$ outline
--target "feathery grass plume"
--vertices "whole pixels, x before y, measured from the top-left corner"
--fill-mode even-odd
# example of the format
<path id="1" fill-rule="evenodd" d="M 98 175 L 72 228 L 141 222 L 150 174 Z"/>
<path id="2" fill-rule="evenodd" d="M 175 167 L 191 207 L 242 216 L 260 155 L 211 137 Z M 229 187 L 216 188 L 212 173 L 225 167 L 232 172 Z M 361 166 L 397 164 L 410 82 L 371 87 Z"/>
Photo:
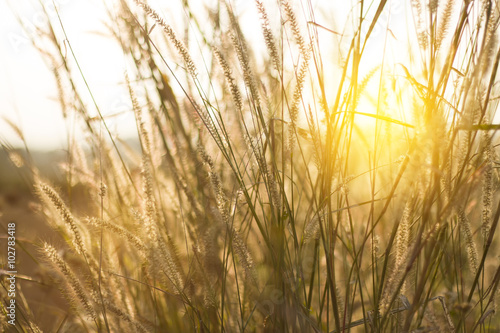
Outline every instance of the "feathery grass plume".
<path id="1" fill-rule="evenodd" d="M 149 268 L 153 270 L 153 273 L 158 272 L 162 272 L 168 283 L 173 286 L 173 292 L 177 294 L 183 293 L 184 285 L 184 280 L 178 266 L 176 265 L 176 261 L 173 257 L 174 253 L 168 249 L 165 243 L 166 242 L 159 234 L 158 228 L 151 227 L 147 229 L 152 231 L 154 234 L 149 234 L 149 244 L 148 242 L 150 257 L 149 261 L 150 265 Z"/>
<path id="2" fill-rule="evenodd" d="M 43 332 L 36 323 L 34 323 L 33 319 L 27 319 L 30 321 L 27 324 L 27 325 L 30 329 L 32 333 L 43 333 Z M 1 321 L 1 316 L 0 319 Z"/>
<path id="3" fill-rule="evenodd" d="M 183 288 L 184 285 L 182 276 L 179 268 L 175 262 L 175 254 L 167 247 L 158 227 L 160 224 L 160 217 L 156 207 L 156 200 L 154 195 L 153 182 L 153 178 L 151 174 L 151 167 L 148 159 L 146 155 L 143 155 L 143 165 L 141 173 L 143 180 L 143 190 L 145 197 L 144 208 L 145 212 L 144 217 L 144 230 L 150 241 L 149 245 L 149 249 L 152 263 L 160 269 L 172 284 L 174 286 L 175 292 L 180 292 Z"/>
<path id="4" fill-rule="evenodd" d="M 219 258 L 219 252 L 220 248 L 218 244 L 218 238 L 221 231 L 220 225 L 210 225 L 204 233 L 202 237 L 200 254 L 202 254 L 203 260 L 203 265 L 209 275 L 210 273 L 212 277 L 216 277 L 221 270 L 221 262 Z M 200 247 L 195 247 L 198 249 Z"/>
<path id="5" fill-rule="evenodd" d="M 120 324 L 123 323 L 127 323 L 129 328 L 133 328 L 135 332 L 149 332 L 152 330 L 147 328 L 135 318 L 129 314 L 125 312 L 114 304 L 114 302 L 106 298 L 104 300 L 104 304 L 107 310 L 109 310 L 112 314 L 116 316 Z M 97 295 L 93 295 L 96 302 L 100 299 Z"/>
<path id="6" fill-rule="evenodd" d="M 478 68 L 481 76 L 484 77 L 488 77 L 483 73 L 487 73 L 493 64 L 493 60 L 496 52 L 497 52 L 498 40 L 499 39 L 495 38 L 498 25 L 498 17 L 494 17 L 497 15 L 491 15 L 488 24 L 485 28 L 484 37 L 484 46 L 481 50 L 478 60 L 479 64 Z M 485 3 L 485 7 L 489 5 Z"/>
<path id="7" fill-rule="evenodd" d="M 100 172 L 99 170 L 104 166 L 106 172 L 103 173 L 103 180 L 110 186 L 109 191 L 121 199 L 116 203 L 123 207 L 123 205 L 130 205 L 136 202 L 136 197 L 138 189 L 130 182 L 129 173 L 118 156 L 113 151 L 111 147 L 101 144 L 100 146 L 102 161 L 99 162 L 94 160 L 94 176 L 95 180 L 99 179 Z M 95 191 L 96 192 L 100 191 L 100 184 L 96 184 Z M 114 199 L 107 202 L 113 203 Z"/>
<path id="8" fill-rule="evenodd" d="M 170 278 L 180 290 L 184 289 L 186 285 L 185 281 L 186 279 L 185 275 L 182 270 L 182 264 L 178 249 L 169 233 L 167 231 L 166 237 L 162 237 L 159 247 L 163 253 L 163 257 L 167 259 L 167 263 L 171 277 Z"/>
<path id="9" fill-rule="evenodd" d="M 453 15 L 454 5 L 457 2 L 454 0 L 447 0 L 443 10 L 442 13 L 441 20 L 437 23 L 439 24 L 436 36 L 435 42 L 435 46 L 436 50 L 440 49 L 444 39 L 448 32 L 449 27 L 452 15 Z"/>
<path id="10" fill-rule="evenodd" d="M 239 25 L 231 10 L 228 7 L 228 11 L 233 31 L 230 35 L 231 42 L 235 50 L 243 75 L 244 82 L 250 93 L 250 97 L 249 101 L 255 110 L 259 110 L 261 106 L 261 98 L 255 81 L 255 77 L 252 69 L 249 56 L 251 54 L 248 50 L 246 42 L 242 35 Z"/>
<path id="11" fill-rule="evenodd" d="M 267 169 L 267 176 L 269 184 L 271 195 L 270 197 L 271 201 L 272 207 L 274 207 L 276 212 L 278 213 L 282 213 L 282 208 L 281 191 L 279 190 L 278 183 L 275 176 L 268 167 Z"/>
<path id="12" fill-rule="evenodd" d="M 400 294 L 404 293 L 402 289 L 397 289 L 405 276 L 405 266 L 400 266 L 398 267 L 393 267 L 393 268 L 385 282 L 382 295 L 380 301 L 379 305 L 379 309 L 384 316 L 390 309 L 389 306 L 391 301 L 394 297 L 396 293 Z M 374 249 L 372 250 L 374 259 L 378 257 L 379 247 L 379 235 L 374 240 L 375 245 L 373 245 Z M 406 261 L 406 258 L 402 258 L 402 262 Z"/>
<path id="13" fill-rule="evenodd" d="M 261 21 L 261 26 L 266 46 L 270 54 L 271 59 L 273 62 L 275 69 L 279 72 L 281 72 L 281 65 L 280 56 L 278 50 L 276 46 L 275 39 L 270 27 L 270 24 L 268 16 L 264 6 L 262 2 L 258 0 L 255 0 L 258 12 L 259 12 Z"/>
<path id="14" fill-rule="evenodd" d="M 286 16 L 289 22 L 295 41 L 298 45 L 302 57 L 305 59 L 310 57 L 310 48 L 307 47 L 303 37 L 301 33 L 301 30 L 294 11 L 288 0 L 282 0 L 281 3 L 285 11 Z"/>
<path id="15" fill-rule="evenodd" d="M 406 267 L 400 267 L 398 270 L 394 269 L 388 279 L 384 288 L 379 307 L 381 313 L 385 315 L 390 309 L 389 307 L 390 303 L 393 299 L 395 297 L 396 293 L 400 295 L 404 294 L 404 290 L 406 282 L 403 282 L 403 279 L 405 279 Z M 401 283 L 402 282 L 404 283 L 398 291 L 397 288 Z"/>
<path id="16" fill-rule="evenodd" d="M 470 267 L 473 274 L 476 274 L 478 266 L 478 257 L 475 243 L 473 239 L 470 222 L 466 216 L 465 212 L 461 209 L 457 211 L 459 226 L 461 231 L 464 238 L 465 243 Z"/>
<path id="17" fill-rule="evenodd" d="M 220 50 L 214 47 L 213 51 L 216 58 L 223 71 L 226 82 L 230 89 L 231 94 L 233 101 L 238 113 L 242 113 L 242 106 L 243 104 L 241 94 L 237 84 L 236 83 L 229 65 Z"/>
<path id="18" fill-rule="evenodd" d="M 214 279 L 217 279 L 218 272 L 220 272 L 220 266 L 214 272 L 214 267 L 212 267 L 210 263 L 214 258 L 212 258 L 212 253 L 213 245 L 204 242 L 202 250 L 199 246 L 193 245 L 193 252 L 196 263 L 200 270 L 200 274 L 199 281 L 200 279 L 203 286 L 203 301 L 205 306 L 214 308 L 217 307 L 217 301 L 216 292 L 214 289 Z M 205 253 L 208 249 L 209 253 Z"/>
<path id="19" fill-rule="evenodd" d="M 275 176 L 270 169 L 264 155 L 264 153 L 261 145 L 253 142 L 255 141 L 246 136 L 245 135 L 247 145 L 249 145 L 255 159 L 259 171 L 265 179 L 266 186 L 268 186 L 269 198 L 271 205 L 275 212 L 282 212 L 282 203 L 279 189 L 276 180 Z"/>
<path id="20" fill-rule="evenodd" d="M 121 236 L 134 246 L 140 251 L 145 254 L 147 251 L 146 245 L 144 243 L 141 238 L 119 225 L 112 223 L 108 221 L 104 221 L 94 217 L 85 218 L 85 222 L 93 226 L 98 227 L 102 227 L 111 231 L 113 234 Z"/>
<path id="21" fill-rule="evenodd" d="M 57 210 L 61 216 L 63 221 L 67 224 L 72 232 L 74 244 L 76 249 L 78 253 L 82 255 L 88 260 L 90 259 L 88 252 L 83 242 L 82 235 L 79 230 L 78 225 L 79 223 L 75 219 L 62 200 L 55 190 L 54 191 L 51 187 L 44 183 L 40 182 L 37 187 L 38 187 L 40 194 L 44 194 L 48 199 L 48 200 Z"/>
<path id="22" fill-rule="evenodd" d="M 80 182 L 85 185 L 90 187 L 91 190 L 97 190 L 98 186 L 96 180 L 95 175 L 89 170 L 86 157 L 84 152 L 81 146 L 76 142 L 72 142 L 70 149 L 70 162 L 66 163 L 63 163 L 59 166 L 69 175 L 71 175 L 71 185 L 74 185 Z"/>
<path id="23" fill-rule="evenodd" d="M 341 193 L 345 196 L 347 196 L 349 193 L 350 192 L 349 183 L 353 178 L 354 180 L 354 176 L 350 175 L 349 175 L 345 177 L 342 182 L 339 186 Z"/>
<path id="24" fill-rule="evenodd" d="M 11 120 L 5 116 L 2 116 L 3 121 L 5 121 L 18 137 L 19 139 L 25 143 L 26 141 L 23 132 L 19 126 L 17 125 Z"/>
<path id="25" fill-rule="evenodd" d="M 56 249 L 52 246 L 47 243 L 44 243 L 43 250 L 44 254 L 48 260 L 58 268 L 65 278 L 66 280 L 73 290 L 77 298 L 85 309 L 87 313 L 87 315 L 95 321 L 97 319 L 97 315 L 91 302 L 88 297 L 87 293 L 71 269 L 66 263 L 58 254 Z"/>
<path id="26" fill-rule="evenodd" d="M 101 182 L 100 185 L 98 195 L 101 197 L 105 197 L 107 193 L 107 189 L 108 189 L 105 183 Z"/>
<path id="27" fill-rule="evenodd" d="M 143 156 L 142 167 L 141 173 L 143 182 L 143 192 L 145 195 L 145 215 L 149 222 L 153 224 L 158 220 L 158 214 L 156 208 L 156 201 L 154 193 L 153 184 L 153 178 L 151 172 L 151 167 L 150 162 L 148 156 L 144 154 Z"/>
<path id="28" fill-rule="evenodd" d="M 46 54 L 51 58 L 52 62 L 52 71 L 56 82 L 56 86 L 58 91 L 58 98 L 64 120 L 68 117 L 68 104 L 66 100 L 66 95 L 65 91 L 63 87 L 62 80 L 60 73 L 60 69 L 57 63 L 56 59 L 49 54 Z"/>
<path id="29" fill-rule="evenodd" d="M 138 127 L 138 131 L 141 144 L 144 154 L 150 157 L 151 151 L 151 145 L 149 135 L 142 117 L 142 111 L 130 82 L 130 80 L 126 72 L 125 77 L 128 89 L 136 119 L 136 123 Z"/>
<path id="30" fill-rule="evenodd" d="M 450 199 L 452 188 L 452 163 L 449 158 L 445 165 L 443 176 L 441 180 L 441 183 L 443 187 L 443 195 L 444 203 L 446 204 Z"/>
<path id="31" fill-rule="evenodd" d="M 223 216 L 224 222 L 229 222 L 228 201 L 227 197 L 223 190 L 221 182 L 217 174 L 215 169 L 215 165 L 211 157 L 206 153 L 201 145 L 198 145 L 198 150 L 203 162 L 208 166 L 209 170 L 209 176 L 212 186 L 214 192 L 216 196 L 217 207 L 222 216 Z"/>
<path id="32" fill-rule="evenodd" d="M 414 17 L 415 17 L 416 29 L 419 45 L 422 49 L 426 49 L 428 45 L 428 37 L 426 32 L 424 28 L 423 29 L 424 22 L 423 20 L 422 5 L 420 0 L 411 0 L 411 6 L 415 12 Z"/>
<path id="33" fill-rule="evenodd" d="M 359 102 L 360 97 L 363 95 L 367 87 L 371 80 L 377 72 L 377 71 L 381 70 L 381 65 L 377 65 L 368 72 L 364 77 L 358 86 L 357 91 L 357 96 L 355 97 L 354 104 L 355 102 L 353 109 L 355 109 Z"/>
<path id="34" fill-rule="evenodd" d="M 170 40 L 173 44 L 177 51 L 181 56 L 186 66 L 187 71 L 193 78 L 197 78 L 197 70 L 189 52 L 182 41 L 178 39 L 173 29 L 165 22 L 161 16 L 146 3 L 142 1 L 138 0 L 134 0 L 135 3 L 144 10 L 146 14 L 152 18 L 156 23 L 163 28 L 163 30 L 167 35 Z"/>
<path id="35" fill-rule="evenodd" d="M 319 211 L 319 215 L 310 220 L 305 226 L 304 230 L 303 239 L 305 244 L 309 243 L 312 240 L 318 240 L 320 237 L 320 227 L 319 223 L 324 223 L 323 218 L 323 213 Z"/>
<path id="36" fill-rule="evenodd" d="M 188 186 L 187 181 L 180 174 L 177 168 L 173 159 L 167 156 L 166 163 L 169 171 L 169 175 L 173 180 L 178 189 L 182 191 L 188 200 L 190 204 L 190 208 L 194 213 L 197 218 L 201 221 L 204 219 L 204 215 L 202 212 L 203 210 L 200 204 L 197 200 L 192 190 Z"/>
<path id="37" fill-rule="evenodd" d="M 492 152 L 491 137 L 488 133 L 484 133 L 483 137 L 484 145 L 484 157 L 485 161 L 484 170 L 484 175 L 482 183 L 482 213 L 481 217 L 482 223 L 482 233 L 484 240 L 488 239 L 492 215 L 492 207 L 493 185 L 493 171 Z"/>
<path id="38" fill-rule="evenodd" d="M 239 260 L 241 265 L 243 268 L 245 273 L 245 277 L 250 281 L 251 281 L 254 286 L 258 286 L 258 276 L 255 267 L 253 258 L 251 254 L 240 235 L 240 233 L 234 228 L 230 230 L 233 240 L 233 248 Z"/>
<path id="39" fill-rule="evenodd" d="M 153 192 L 153 180 L 150 169 L 150 165 L 148 157 L 144 154 L 143 155 L 141 173 L 143 186 L 142 190 L 146 198 L 142 202 L 144 214 L 139 216 L 143 225 L 143 230 L 150 241 L 147 243 L 150 250 L 150 254 L 154 259 L 157 238 L 158 240 L 158 232 L 156 223 L 158 217 L 156 209 L 154 193 Z"/>
<path id="40" fill-rule="evenodd" d="M 430 0 L 428 4 L 429 12 L 432 14 L 436 14 L 436 13 L 438 9 L 439 0 Z"/>
<path id="41" fill-rule="evenodd" d="M 299 46 L 300 53 L 302 57 L 302 60 L 296 74 L 296 82 L 289 111 L 290 118 L 289 137 L 288 135 L 289 140 L 286 148 L 291 151 L 293 150 L 296 126 L 300 102 L 302 98 L 302 93 L 306 76 L 309 66 L 309 62 L 311 55 L 311 51 L 312 47 L 307 48 L 300 31 L 296 16 L 290 4 L 286 1 L 282 1 L 282 4 L 285 10 L 286 15 L 291 27 L 292 33 L 296 42 Z"/>
<path id="42" fill-rule="evenodd" d="M 396 254 L 395 271 L 402 270 L 406 265 L 406 261 L 408 254 L 410 243 L 409 244 L 410 236 L 410 224 L 411 204 L 409 199 L 406 204 L 403 213 L 398 229 L 396 237 Z M 404 294 L 406 287 L 404 283 L 401 288 L 400 293 Z"/>
<path id="43" fill-rule="evenodd" d="M 245 276 L 249 279 L 256 285 L 257 283 L 257 275 L 254 266 L 252 257 L 239 233 L 231 224 L 228 204 L 230 203 L 225 193 L 224 193 L 220 179 L 215 170 L 215 166 L 213 160 L 205 151 L 201 145 L 199 145 L 198 150 L 203 162 L 208 166 L 210 181 L 211 179 L 212 188 L 216 196 L 217 208 L 223 222 L 230 234 L 232 239 L 234 252 L 236 253 L 245 272 Z"/>
<path id="44" fill-rule="evenodd" d="M 372 257 L 374 258 L 378 258 L 380 251 L 380 236 L 378 235 L 374 235 L 372 240 L 371 243 Z"/>
<path id="45" fill-rule="evenodd" d="M 321 162 L 322 158 L 321 159 L 322 147 L 320 133 L 318 128 L 316 125 L 316 121 L 311 109 L 311 107 L 309 104 L 309 111 L 307 115 L 307 119 L 309 128 L 309 132 L 313 143 L 313 160 L 318 170 L 320 170 L 321 166 Z"/>
<path id="46" fill-rule="evenodd" d="M 345 317 L 345 322 L 350 322 L 350 315 L 345 313 L 345 306 L 344 299 L 342 296 L 342 295 L 341 291 L 339 287 L 336 287 L 336 294 L 335 292 L 337 299 L 337 304 L 339 311 L 339 318 L 341 318 L 341 321 L 344 322 L 344 317 L 347 315 L 346 319 Z"/>
<path id="47" fill-rule="evenodd" d="M 195 98 L 190 97 L 191 103 L 195 110 L 197 115 L 201 120 L 203 124 L 205 129 L 207 129 L 210 134 L 212 138 L 216 143 L 220 149 L 224 150 L 227 146 L 228 138 L 225 137 L 226 131 L 218 131 L 217 125 L 210 113 L 205 109 L 201 108 L 199 104 L 193 99 Z"/>
<path id="48" fill-rule="evenodd" d="M 24 166 L 25 164 L 24 158 L 17 151 L 6 149 L 10 160 L 17 168 L 20 168 Z"/>
<path id="49" fill-rule="evenodd" d="M 401 267 L 404 263 L 404 259 L 407 255 L 408 248 L 409 242 L 410 223 L 411 205 L 410 200 L 408 200 L 405 206 L 401 220 L 398 229 L 396 237 L 396 267 Z"/>
<path id="50" fill-rule="evenodd" d="M 471 131 L 466 131 L 459 133 L 458 144 L 458 154 L 457 158 L 458 165 L 463 165 L 469 162 L 465 160 L 468 156 L 469 150 L 473 143 L 473 135 Z M 466 102 L 462 115 L 459 121 L 459 126 L 467 126 L 470 124 L 475 124 L 479 118 L 479 108 L 476 106 L 478 101 L 474 101 L 472 96 Z"/>
<path id="51" fill-rule="evenodd" d="M 296 127 L 296 123 L 298 119 L 298 115 L 300 102 L 302 98 L 302 92 L 306 76 L 308 69 L 308 57 L 305 57 L 302 62 L 298 71 L 296 78 L 296 83 L 293 94 L 291 106 L 289 110 L 290 122 L 289 131 L 289 135 L 288 150 L 291 151 L 293 150 L 295 134 Z"/>

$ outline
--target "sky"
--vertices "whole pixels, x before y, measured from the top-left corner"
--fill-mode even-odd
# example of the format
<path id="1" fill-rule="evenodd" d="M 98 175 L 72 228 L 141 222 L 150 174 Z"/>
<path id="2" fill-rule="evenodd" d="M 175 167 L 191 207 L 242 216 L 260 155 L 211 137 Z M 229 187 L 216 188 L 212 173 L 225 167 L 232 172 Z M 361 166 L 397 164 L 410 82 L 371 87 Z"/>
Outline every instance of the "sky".
<path id="1" fill-rule="evenodd" d="M 68 131 L 83 139 L 83 135 L 79 129 L 81 125 L 69 117 L 65 120 L 60 109 L 54 77 L 39 53 L 33 46 L 13 14 L 15 11 L 30 31 L 45 23 L 43 14 L 36 0 L 20 0 L 14 1 L 0 0 L 0 140 L 8 142 L 14 146 L 21 146 L 21 141 L 8 123 L 12 122 L 22 130 L 30 149 L 39 150 L 65 149 Z M 108 125 L 114 133 L 118 133 L 123 139 L 135 136 L 136 128 L 123 81 L 126 64 L 123 55 L 116 42 L 105 36 L 107 32 L 103 23 L 107 18 L 102 0 L 54 0 L 76 56 L 96 101 L 104 115 L 119 115 L 109 118 Z M 375 61 L 383 48 L 385 40 L 385 26 L 390 19 L 392 35 L 387 41 L 392 45 L 389 50 L 396 59 L 404 49 L 405 31 L 396 28 L 400 25 L 407 26 L 406 22 L 400 22 L 402 15 L 397 15 L 406 10 L 400 0 L 392 0 L 390 5 L 392 17 L 385 10 L 376 28 L 366 53 L 371 55 L 362 63 L 366 70 L 376 65 Z M 326 8 L 317 19 L 326 26 L 333 28 L 327 18 L 335 17 L 337 29 L 345 24 L 352 6 L 350 1 L 338 1 L 334 8 Z M 45 1 L 52 21 L 55 27 L 60 28 L 57 15 L 52 6 L 52 1 Z M 234 0 L 244 14 L 247 6 L 254 4 L 250 1 Z M 169 19 L 175 19 L 176 10 L 161 12 Z M 157 2 L 149 1 L 154 8 L 161 8 L 153 5 Z"/>
<path id="2" fill-rule="evenodd" d="M 38 150 L 64 149 L 66 142 L 68 128 L 77 128 L 70 119 L 64 120 L 59 103 L 54 76 L 38 51 L 33 46 L 13 14 L 13 8 L 30 29 L 45 22 L 40 7 L 31 5 L 31 1 L 22 0 L 8 4 L 5 0 L 0 0 L 0 76 L 0 118 L 0 137 L 15 146 L 20 145 L 20 140 L 3 119 L 7 118 L 22 129 L 29 147 Z M 101 1 L 60 0 L 56 2 L 67 33 L 78 60 L 100 107 L 108 113 L 124 111 L 123 86 L 120 82 L 125 69 L 122 52 L 114 41 L 100 34 L 106 31 L 102 22 L 106 18 Z M 127 118 L 127 122 L 121 122 L 124 127 L 125 136 L 130 136 L 134 127 Z M 57 23 L 57 14 L 52 10 L 49 15 Z M 47 1 L 48 8 L 52 8 L 51 1 Z"/>

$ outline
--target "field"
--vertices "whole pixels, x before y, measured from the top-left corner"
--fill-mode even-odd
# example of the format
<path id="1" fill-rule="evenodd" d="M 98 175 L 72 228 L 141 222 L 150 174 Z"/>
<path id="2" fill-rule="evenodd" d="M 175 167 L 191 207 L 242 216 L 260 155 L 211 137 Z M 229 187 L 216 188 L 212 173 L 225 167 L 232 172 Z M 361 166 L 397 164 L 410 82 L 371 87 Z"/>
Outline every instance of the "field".
<path id="1" fill-rule="evenodd" d="M 500 332 L 500 269 L 499 236 L 500 202 L 498 88 L 500 6 L 495 0 L 365 1 L 328 5 L 310 0 L 253 1 L 249 7 L 237 1 L 173 1 L 171 6 L 160 1 L 119 0 L 105 2 L 107 34 L 121 50 L 126 65 L 118 83 L 125 93 L 123 112 L 116 114 L 102 106 L 81 62 L 86 54 L 80 52 L 56 3 L 40 3 L 46 23 L 34 30 L 18 19 L 54 76 L 57 101 L 68 132 L 65 153 L 46 156 L 31 151 L 28 144 L 18 148 L 2 136 L 0 223 L 1 269 L 0 322 L 8 332 Z M 120 130 L 120 117 L 135 119 L 136 139 L 123 140 Z M 13 120 L 3 117 L 22 143 L 26 136 Z M 343 12 L 344 21 L 331 19 L 334 11 Z"/>

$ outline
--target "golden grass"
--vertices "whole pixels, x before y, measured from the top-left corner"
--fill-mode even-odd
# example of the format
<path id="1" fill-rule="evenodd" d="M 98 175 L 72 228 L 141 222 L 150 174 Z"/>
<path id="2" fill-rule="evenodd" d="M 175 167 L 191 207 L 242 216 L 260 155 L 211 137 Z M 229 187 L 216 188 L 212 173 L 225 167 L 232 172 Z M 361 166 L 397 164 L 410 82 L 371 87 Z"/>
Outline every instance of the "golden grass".
<path id="1" fill-rule="evenodd" d="M 108 27 L 121 46 L 130 66 L 124 78 L 137 124 L 141 153 L 119 148 L 96 102 L 80 97 L 93 91 L 87 84 L 82 92 L 73 82 L 80 75 L 86 83 L 62 20 L 50 21 L 44 38 L 51 42 L 43 51 L 51 63 L 65 63 L 54 70 L 64 114 L 75 112 L 88 129 L 87 151 L 73 140 L 68 140 L 67 187 L 56 192 L 29 162 L 31 175 L 43 206 L 43 213 L 66 241 L 69 250 L 61 254 L 45 242 L 41 251 L 56 269 L 72 306 L 67 325 L 85 331 L 230 332 L 237 331 L 338 332 L 349 331 L 397 332 L 422 331 L 492 332 L 500 329 L 500 320 L 496 311 L 500 270 L 496 229 L 500 215 L 495 114 L 498 103 L 497 71 L 500 57 L 496 28 L 500 18 L 497 2 L 411 1 L 413 17 L 407 17 L 407 25 L 415 25 L 411 58 L 392 67 L 383 57 L 373 70 L 363 71 L 377 22 L 390 8 L 391 2 L 356 2 L 351 13 L 352 23 L 342 34 L 322 25 L 310 1 L 255 2 L 264 49 L 248 42 L 246 22 L 240 21 L 232 1 L 222 1 L 202 18 L 185 2 L 186 34 L 176 30 L 147 1 L 122 1 L 112 10 Z M 87 197 L 78 215 L 72 211 L 72 187 L 83 186 Z M 324 43 L 334 43 L 342 57 L 331 72 L 331 56 L 323 53 Z M 100 114 L 96 122 L 89 119 L 92 103 Z M 55 31 L 67 40 L 68 58 Z M 18 319 L 19 327 L 27 327 L 32 319 Z M 372 99 L 373 111 L 363 109 Z M 386 39 L 395 34 L 385 29 Z M 257 50 L 268 50 L 263 58 Z"/>

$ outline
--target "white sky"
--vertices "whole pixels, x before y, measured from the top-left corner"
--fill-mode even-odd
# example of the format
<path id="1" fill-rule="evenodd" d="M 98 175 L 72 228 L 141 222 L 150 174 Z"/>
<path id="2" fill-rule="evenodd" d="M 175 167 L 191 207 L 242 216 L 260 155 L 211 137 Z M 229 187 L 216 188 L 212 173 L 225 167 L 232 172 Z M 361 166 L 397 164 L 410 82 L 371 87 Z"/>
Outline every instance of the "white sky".
<path id="1" fill-rule="evenodd" d="M 33 47 L 15 18 L 5 0 L 0 0 L 0 76 L 0 116 L 6 117 L 21 127 L 30 148 L 43 150 L 63 148 L 65 146 L 68 124 L 65 124 L 57 98 L 57 91 L 53 75 L 47 67 L 38 51 Z M 58 0 L 59 10 L 69 38 L 79 62 L 100 107 L 108 114 L 123 109 L 121 86 L 116 84 L 123 77 L 124 67 L 123 55 L 115 42 L 95 32 L 105 30 L 101 22 L 106 17 L 100 0 Z M 19 0 L 14 5 L 23 19 L 30 24 L 41 22 L 42 15 L 37 7 L 30 5 L 31 1 Z M 15 146 L 20 143 L 15 134 L 4 121 L 0 119 L 0 136 Z M 130 136 L 135 126 L 127 120 L 124 136 Z M 53 13 L 54 20 L 57 24 L 57 16 Z M 73 128 L 69 120 L 69 128 Z"/>
<path id="2" fill-rule="evenodd" d="M 57 100 L 57 91 L 52 73 L 48 70 L 38 51 L 33 48 L 14 16 L 7 0 L 0 0 L 0 139 L 4 139 L 15 146 L 21 146 L 18 138 L 1 117 L 6 117 L 20 126 L 24 133 L 30 148 L 39 150 L 60 149 L 65 147 L 68 127 L 77 132 L 80 125 L 74 126 L 69 122 L 65 123 Z M 101 109 L 106 116 L 127 109 L 128 102 L 124 102 L 124 87 L 122 83 L 125 65 L 122 53 L 115 42 L 97 33 L 106 31 L 102 23 L 107 17 L 103 10 L 102 0 L 56 0 L 66 30 L 79 62 Z M 393 15 L 391 19 L 391 29 L 397 39 L 389 37 L 388 42 L 389 55 L 395 62 L 407 48 L 406 26 L 410 25 L 402 14 L 406 9 L 399 0 L 391 0 L 392 11 L 400 15 Z M 380 61 L 385 36 L 384 25 L 388 21 L 387 9 L 382 16 L 363 58 L 363 68 L 367 71 Z M 319 23 L 336 30 L 341 29 L 349 15 L 351 1 L 336 1 L 335 8 L 316 14 Z M 40 24 L 42 16 L 37 0 L 11 0 L 10 3 L 28 25 Z M 124 115 L 112 118 L 108 124 L 114 133 L 119 133 L 121 138 L 135 136 L 136 129 L 131 112 Z M 252 1 L 235 0 L 234 4 L 245 11 L 245 6 L 254 6 Z M 336 17 L 337 24 L 326 21 L 328 17 Z M 155 9 L 162 9 L 155 4 L 164 2 L 149 1 Z M 262 31 L 253 23 L 255 32 L 260 35 Z M 57 16 L 53 13 L 53 22 L 57 23 Z M 173 11 L 164 12 L 165 16 L 174 13 Z M 275 1 L 268 1 L 269 8 Z M 405 27 L 405 29 L 397 29 L 393 27 Z M 181 0 L 169 0 L 173 3 Z M 345 40 L 350 42 L 350 35 Z M 197 1 L 190 0 L 191 5 Z M 378 5 L 374 3 L 373 10 Z M 53 25 L 59 29 L 58 24 Z"/>

